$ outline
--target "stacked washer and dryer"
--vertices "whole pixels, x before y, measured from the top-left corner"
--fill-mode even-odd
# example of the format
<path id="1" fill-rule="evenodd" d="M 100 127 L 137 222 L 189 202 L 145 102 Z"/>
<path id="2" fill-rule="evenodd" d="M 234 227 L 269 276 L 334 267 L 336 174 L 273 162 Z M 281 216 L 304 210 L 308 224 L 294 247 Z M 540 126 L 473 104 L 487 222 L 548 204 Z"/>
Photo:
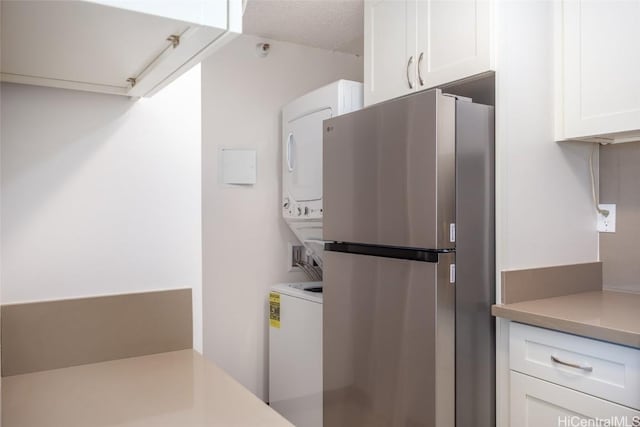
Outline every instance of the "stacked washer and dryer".
<path id="1" fill-rule="evenodd" d="M 284 107 L 282 113 L 282 146 L 283 158 L 282 183 L 282 213 L 284 219 L 316 264 L 321 269 L 324 245 L 322 231 L 323 206 L 322 201 L 322 156 L 323 120 L 361 109 L 363 105 L 363 87 L 361 83 L 344 80 L 339 80 L 296 99 Z M 322 427 L 322 282 L 281 284 L 273 286 L 270 295 L 269 362 L 269 404 L 297 427 Z"/>
<path id="2" fill-rule="evenodd" d="M 282 151 L 283 155 L 282 182 L 282 213 L 284 219 L 311 256 L 321 267 L 323 250 L 322 233 L 322 219 L 323 215 L 322 198 L 322 155 L 323 121 L 327 119 L 361 109 L 363 105 L 363 87 L 361 83 L 344 80 L 339 80 L 296 99 L 284 107 L 282 113 L 282 128 L 283 132 Z"/>

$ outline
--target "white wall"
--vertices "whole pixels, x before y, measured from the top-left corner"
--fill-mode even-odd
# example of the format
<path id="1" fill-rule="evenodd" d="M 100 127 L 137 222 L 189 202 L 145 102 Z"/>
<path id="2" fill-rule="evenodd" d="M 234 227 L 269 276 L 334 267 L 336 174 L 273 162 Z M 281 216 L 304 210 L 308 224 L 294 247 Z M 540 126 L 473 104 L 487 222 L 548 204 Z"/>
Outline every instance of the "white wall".
<path id="1" fill-rule="evenodd" d="M 590 145 L 582 143 L 554 143 L 554 18 L 554 2 L 528 0 L 519 2 L 497 1 L 496 40 L 497 53 L 496 70 L 496 176 L 497 276 L 499 282 L 501 270 L 540 267 L 594 261 L 598 259 L 598 234 L 595 229 L 595 216 L 591 199 L 588 163 Z M 497 319 L 497 426 L 509 426 L 508 320 Z M 500 301 L 500 283 L 497 284 L 497 300 Z"/>
<path id="2" fill-rule="evenodd" d="M 588 162 L 591 145 L 577 142 L 567 143 L 554 143 L 554 3 L 531 0 L 523 2 L 501 2 L 498 12 L 497 111 L 497 128 L 498 218 L 499 267 L 504 270 L 596 261 L 598 256 L 598 234 L 595 229 L 595 214 L 592 203 Z"/>
<path id="3" fill-rule="evenodd" d="M 281 169 L 280 150 L 281 109 L 284 104 L 309 91 L 340 78 L 362 81 L 363 65 L 361 58 L 287 43 L 271 42 L 272 47 L 268 58 L 258 58 L 254 46 L 263 39 L 242 35 L 205 61 L 202 66 L 203 110 L 203 289 L 204 311 L 204 353 L 260 397 L 267 400 L 268 351 L 267 296 L 270 286 L 276 283 L 306 279 L 299 273 L 288 273 L 286 266 L 287 242 L 297 242 L 280 216 Z M 257 149 L 258 159 L 258 183 L 251 187 L 235 187 L 218 184 L 218 149 L 229 147 Z"/>
<path id="4" fill-rule="evenodd" d="M 152 98 L 135 101 L 122 97 L 32 86 L 9 84 L 2 84 L 1 177 L 2 207 L 1 212 L 2 240 L 2 303 L 49 300 L 165 289 L 192 287 L 194 295 L 194 346 L 201 349 L 201 199 L 200 152 L 201 134 L 200 71 L 198 67 L 183 76 Z"/>

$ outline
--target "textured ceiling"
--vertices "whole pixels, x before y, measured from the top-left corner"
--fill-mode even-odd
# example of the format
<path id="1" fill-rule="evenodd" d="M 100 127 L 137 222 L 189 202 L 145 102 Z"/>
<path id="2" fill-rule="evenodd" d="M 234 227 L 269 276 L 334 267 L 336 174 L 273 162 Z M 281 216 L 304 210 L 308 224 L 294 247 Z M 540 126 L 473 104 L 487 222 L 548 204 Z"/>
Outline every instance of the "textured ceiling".
<path id="1" fill-rule="evenodd" d="M 363 51 L 363 0 L 248 0 L 243 22 L 243 33 L 250 34 L 272 39 L 343 52 L 362 55 Z"/>

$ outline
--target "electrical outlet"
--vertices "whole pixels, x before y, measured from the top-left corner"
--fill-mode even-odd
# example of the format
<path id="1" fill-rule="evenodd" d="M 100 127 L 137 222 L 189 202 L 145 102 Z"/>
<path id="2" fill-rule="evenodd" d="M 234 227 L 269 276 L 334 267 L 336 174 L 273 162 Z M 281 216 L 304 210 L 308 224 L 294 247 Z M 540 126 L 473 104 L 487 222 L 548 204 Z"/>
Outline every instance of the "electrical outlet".
<path id="1" fill-rule="evenodd" d="M 598 212 L 597 227 L 598 232 L 615 233 L 616 229 L 616 204 L 600 204 L 599 207 L 601 210 L 605 210 L 609 212 L 608 217 Z"/>

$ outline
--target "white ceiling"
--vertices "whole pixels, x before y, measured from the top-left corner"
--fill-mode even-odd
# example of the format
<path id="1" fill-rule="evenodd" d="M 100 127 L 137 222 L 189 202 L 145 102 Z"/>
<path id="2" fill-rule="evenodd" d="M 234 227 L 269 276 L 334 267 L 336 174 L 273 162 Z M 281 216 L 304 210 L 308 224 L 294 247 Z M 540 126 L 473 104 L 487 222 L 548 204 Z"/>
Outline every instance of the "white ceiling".
<path id="1" fill-rule="evenodd" d="M 255 35 L 267 38 L 348 53 L 363 55 L 363 0 L 248 0 L 243 22 L 243 33 Z"/>

